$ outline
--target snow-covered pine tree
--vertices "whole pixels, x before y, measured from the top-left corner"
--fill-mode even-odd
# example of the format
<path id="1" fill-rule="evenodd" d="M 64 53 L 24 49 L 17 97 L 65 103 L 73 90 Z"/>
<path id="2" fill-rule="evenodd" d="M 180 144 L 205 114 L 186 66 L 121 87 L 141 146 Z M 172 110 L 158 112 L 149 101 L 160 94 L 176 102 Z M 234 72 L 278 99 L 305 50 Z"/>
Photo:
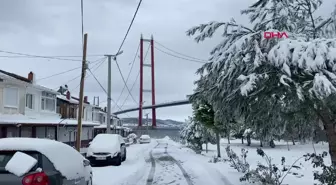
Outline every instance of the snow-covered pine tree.
<path id="1" fill-rule="evenodd" d="M 335 121 L 332 115 L 336 115 L 336 106 L 331 99 L 335 96 L 336 70 L 335 40 L 319 39 L 317 37 L 327 37 L 332 33 L 335 22 L 334 13 L 328 20 L 322 20 L 314 17 L 314 12 L 319 7 L 321 0 L 259 0 L 242 13 L 248 15 L 254 27 L 250 28 L 237 24 L 233 19 L 229 22 L 212 22 L 194 27 L 187 31 L 188 36 L 197 34 L 195 40 L 199 42 L 212 37 L 217 29 L 224 26 L 223 41 L 214 48 L 211 52 L 210 62 L 204 65 L 197 71 L 202 76 L 196 83 L 197 87 L 194 96 L 206 97 L 215 110 L 215 121 L 226 125 L 229 119 L 233 119 L 238 115 L 234 112 L 239 111 L 238 116 L 254 116 L 261 124 L 257 123 L 264 128 L 276 128 L 275 123 L 279 126 L 286 124 L 286 117 L 276 111 L 287 108 L 292 109 L 293 105 L 289 102 L 298 101 L 300 106 L 308 109 L 323 121 L 328 137 L 331 157 L 334 165 L 336 165 L 336 134 L 334 130 Z M 285 31 L 289 33 L 290 39 L 265 39 L 263 35 L 264 31 Z M 300 110 L 295 115 L 304 118 Z M 325 34 L 325 29 L 329 30 L 329 34 Z M 278 107 L 274 110 L 272 106 Z"/>
<path id="2" fill-rule="evenodd" d="M 206 144 L 210 142 L 212 143 L 216 143 L 217 145 L 217 157 L 221 157 L 220 148 L 220 135 L 222 130 L 219 126 L 221 125 L 216 124 L 214 120 L 214 110 L 213 110 L 211 105 L 208 103 L 204 101 L 195 101 L 197 102 L 193 102 L 193 119 L 196 120 L 204 126 L 205 137 L 207 137 Z"/>

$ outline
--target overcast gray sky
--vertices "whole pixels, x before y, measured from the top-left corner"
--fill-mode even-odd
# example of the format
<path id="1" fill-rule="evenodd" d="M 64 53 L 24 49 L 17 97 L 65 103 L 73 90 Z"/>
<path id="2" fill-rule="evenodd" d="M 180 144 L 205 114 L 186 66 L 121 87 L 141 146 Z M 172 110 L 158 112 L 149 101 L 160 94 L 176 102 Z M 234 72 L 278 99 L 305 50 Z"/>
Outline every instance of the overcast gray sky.
<path id="1" fill-rule="evenodd" d="M 129 71 L 138 46 L 141 32 L 145 38 L 149 38 L 153 34 L 154 40 L 173 50 L 198 58 L 207 59 L 210 51 L 219 41 L 218 37 L 200 44 L 195 43 L 192 39 L 185 35 L 185 31 L 198 24 L 216 20 L 221 21 L 229 20 L 233 17 L 239 22 L 248 23 L 247 18 L 240 15 L 240 10 L 246 7 L 251 0 L 143 0 L 143 1 L 133 26 L 123 47 L 124 54 L 117 58 L 125 78 Z M 9 0 L 0 2 L 0 50 L 41 55 L 61 56 L 68 55 L 82 55 L 81 35 L 80 0 L 50 0 L 46 1 L 36 0 Z M 84 29 L 88 36 L 88 55 L 105 54 L 114 54 L 120 45 L 139 0 L 84 0 Z M 193 81 L 197 79 L 195 72 L 202 64 L 174 58 L 155 49 L 156 101 L 158 103 L 185 99 L 187 94 L 192 93 L 194 87 Z M 36 79 L 41 78 L 80 66 L 80 61 L 65 61 L 35 58 L 6 58 L 0 57 L 1 69 L 25 76 L 32 70 L 36 75 Z M 72 91 L 74 96 L 78 96 L 78 90 L 79 78 L 69 83 L 67 82 L 80 74 L 80 69 L 62 75 L 37 82 L 52 89 L 66 83 Z M 183 120 L 190 116 L 192 111 L 190 104 L 185 106 L 157 109 L 157 118 Z M 106 95 L 96 82 L 93 77 L 87 77 L 85 85 L 85 94 L 89 96 L 89 100 L 93 101 L 93 96 L 99 96 L 101 101 L 106 100 Z M 123 83 L 115 64 L 112 64 L 112 99 L 117 100 L 123 87 Z M 107 88 L 107 61 L 93 72 L 102 84 Z M 133 83 L 139 71 L 139 58 L 137 58 L 128 83 L 129 88 Z M 332 0 L 326 0 L 321 12 L 328 15 L 332 10 Z M 144 88 L 150 90 L 150 70 L 145 67 Z M 139 101 L 139 79 L 132 91 L 135 100 Z M 123 109 L 137 106 L 130 96 Z M 144 96 L 145 106 L 151 102 L 150 94 L 145 92 Z M 127 95 L 126 89 L 118 104 L 122 104 Z M 102 56 L 97 57 L 88 57 L 88 60 L 92 61 L 102 58 Z M 128 116 L 136 117 L 138 112 L 128 113 Z M 148 44 L 144 44 L 144 48 L 145 52 Z M 145 62 L 151 62 L 149 56 Z M 120 115 L 120 117 L 127 117 L 127 115 Z M 0 55 L 9 55 L 1 52 Z M 158 45 L 160 49 L 166 50 Z"/>

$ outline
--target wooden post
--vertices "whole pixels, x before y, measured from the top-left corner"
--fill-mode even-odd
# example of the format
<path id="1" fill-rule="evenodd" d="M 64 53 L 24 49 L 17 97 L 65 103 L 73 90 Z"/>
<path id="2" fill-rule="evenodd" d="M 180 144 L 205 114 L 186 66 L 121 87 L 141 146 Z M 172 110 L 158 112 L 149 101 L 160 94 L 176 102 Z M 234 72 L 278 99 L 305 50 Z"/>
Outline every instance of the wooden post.
<path id="1" fill-rule="evenodd" d="M 78 121 L 76 139 L 76 148 L 78 152 L 80 152 L 81 144 L 81 138 L 82 124 L 83 110 L 84 88 L 84 82 L 87 65 L 86 63 L 86 59 L 87 41 L 87 34 L 88 33 L 84 34 L 83 53 L 82 68 L 80 85 L 79 102 Z"/>

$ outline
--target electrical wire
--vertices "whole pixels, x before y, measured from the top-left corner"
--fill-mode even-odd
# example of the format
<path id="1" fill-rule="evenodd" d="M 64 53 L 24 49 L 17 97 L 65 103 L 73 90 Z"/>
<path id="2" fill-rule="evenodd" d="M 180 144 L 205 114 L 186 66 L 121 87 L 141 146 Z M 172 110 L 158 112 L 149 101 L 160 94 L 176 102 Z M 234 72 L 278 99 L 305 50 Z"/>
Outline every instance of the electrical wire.
<path id="1" fill-rule="evenodd" d="M 54 74 L 52 75 L 37 79 L 37 81 L 39 81 L 51 78 L 57 76 L 68 73 L 69 72 L 76 70 L 81 68 L 83 66 L 79 66 L 79 67 L 74 68 L 64 71 L 63 71 L 59 73 Z M 99 59 L 95 61 L 90 63 L 91 64 L 99 62 L 101 59 Z M 104 58 L 106 57 L 102 58 L 102 59 L 106 59 Z"/>
<path id="2" fill-rule="evenodd" d="M 128 28 L 126 33 L 120 46 L 117 53 L 118 53 L 120 52 L 123 45 L 128 35 L 130 30 L 137 15 L 139 9 L 142 2 L 142 0 L 140 0 L 137 7 L 132 19 L 132 20 Z"/>
<path id="3" fill-rule="evenodd" d="M 207 62 L 207 60 L 197 58 L 187 55 L 184 54 L 171 49 L 156 41 L 154 41 L 155 43 L 168 50 L 172 52 L 185 57 L 190 58 L 194 60 L 199 60 L 200 61 Z"/>
<path id="4" fill-rule="evenodd" d="M 134 83 L 133 84 L 130 90 L 131 92 L 133 89 L 135 84 L 138 79 L 140 74 L 140 69 L 139 72 Z M 145 62 L 150 48 L 150 46 L 149 44 L 144 58 L 144 60 Z M 123 103 L 121 107 L 123 107 L 123 106 L 127 100 L 129 96 L 129 94 L 128 94 Z"/>
<path id="5" fill-rule="evenodd" d="M 11 54 L 19 55 L 28 57 L 37 58 L 53 59 L 56 60 L 71 61 L 81 61 L 83 60 L 75 59 L 71 59 L 56 57 L 54 57 L 35 55 L 23 53 L 14 52 L 2 50 L 0 50 L 0 52 L 4 53 Z"/>
<path id="6" fill-rule="evenodd" d="M 137 58 L 140 47 L 140 44 L 139 44 L 135 55 L 131 66 L 130 70 L 126 79 L 126 83 L 128 82 L 130 75 L 134 66 L 135 62 Z M 117 104 L 118 104 L 119 101 L 126 87 L 125 84 L 124 86 L 116 101 L 116 103 L 113 108 L 111 109 L 114 109 L 116 105 Z"/>
<path id="7" fill-rule="evenodd" d="M 199 60 L 194 60 L 186 58 L 181 57 L 167 52 L 160 49 L 156 47 L 154 47 L 154 48 L 163 53 L 176 58 L 182 59 L 188 61 L 199 63 L 204 63 L 202 64 L 206 63 L 208 62 L 197 61 Z"/>
<path id="8" fill-rule="evenodd" d="M 140 0 L 137 7 L 130 24 L 123 39 L 121 44 L 117 52 L 118 53 L 120 52 L 125 42 L 130 30 L 137 15 L 137 14 L 142 2 L 142 0 Z M 131 96 L 134 102 L 137 104 L 137 102 L 131 93 L 128 87 L 125 79 L 122 73 L 119 65 L 117 60 L 115 60 L 116 62 L 117 67 L 120 74 L 122 78 L 124 84 L 128 91 L 128 92 Z"/>
<path id="9" fill-rule="evenodd" d="M 91 68 L 95 67 L 95 66 L 99 65 L 98 68 L 106 59 L 106 57 L 102 57 L 104 58 L 99 59 L 94 62 L 91 63 L 95 63 Z M 78 76 L 77 76 L 71 79 L 65 83 L 63 84 L 68 84 L 73 81 L 81 77 L 81 75 L 80 75 Z M 77 87 L 72 89 L 71 91 L 73 91 L 73 90 L 78 88 L 80 86 L 78 85 Z M 60 87 L 57 87 L 53 89 L 57 89 Z M 95 71 L 97 69 L 96 67 Z"/>
<path id="10" fill-rule="evenodd" d="M 132 91 L 140 75 L 140 69 L 138 73 L 138 74 L 135 80 L 132 85 L 131 90 Z M 120 107 L 122 108 L 125 104 L 129 96 L 129 94 L 127 94 L 127 96 Z"/>
<path id="11" fill-rule="evenodd" d="M 108 92 L 107 91 L 99 81 L 90 69 L 87 70 L 91 73 L 91 77 L 92 75 L 96 81 L 102 89 L 106 94 L 108 97 Z M 111 100 L 114 104 L 116 102 L 111 98 Z M 116 106 L 120 109 L 118 110 L 123 110 L 118 106 Z"/>
<path id="12" fill-rule="evenodd" d="M 0 58 L 35 58 L 37 57 L 29 56 L 21 56 L 5 55 L 0 55 Z M 51 58 L 49 57 L 56 58 L 71 58 L 84 57 L 82 56 L 76 56 L 72 55 L 70 56 L 66 56 L 62 55 L 64 56 L 42 56 L 45 57 Z M 96 54 L 92 55 L 87 55 L 87 57 L 91 57 L 104 56 L 104 54 Z"/>
<path id="13" fill-rule="evenodd" d="M 106 58 L 105 56 L 101 62 L 96 64 L 97 65 L 90 67 L 93 69 L 93 73 L 94 72 L 99 69 L 100 66 L 105 62 Z M 71 90 L 72 91 L 77 89 L 80 85 L 80 82 L 76 87 Z M 85 75 L 85 79 L 87 79 L 91 76 L 90 75 L 89 73 L 86 77 Z M 80 77 L 81 76 L 77 76 L 76 79 Z M 97 67 L 94 69 L 92 68 Z M 88 69 L 90 69 L 89 67 Z"/>

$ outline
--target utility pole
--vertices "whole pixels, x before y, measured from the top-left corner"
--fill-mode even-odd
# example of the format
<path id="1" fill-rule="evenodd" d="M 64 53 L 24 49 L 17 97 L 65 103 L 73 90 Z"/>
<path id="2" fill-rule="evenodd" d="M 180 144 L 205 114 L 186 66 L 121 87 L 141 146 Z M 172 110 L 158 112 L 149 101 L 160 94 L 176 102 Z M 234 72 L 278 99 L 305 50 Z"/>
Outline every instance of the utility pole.
<path id="1" fill-rule="evenodd" d="M 83 108 L 84 90 L 84 85 L 85 75 L 87 67 L 86 59 L 87 45 L 87 37 L 88 37 L 87 33 L 84 34 L 83 53 L 82 68 L 81 73 L 80 88 L 79 99 L 79 104 L 78 121 L 76 139 L 76 148 L 78 152 L 80 152 L 81 144 L 81 140 L 82 122 Z"/>
<path id="2" fill-rule="evenodd" d="M 105 55 L 108 59 L 108 82 L 107 99 L 107 117 L 106 115 L 107 122 L 106 133 L 110 134 L 111 132 L 111 66 L 112 58 L 113 56 L 113 60 L 116 61 L 116 57 L 124 52 L 122 51 L 121 51 L 114 55 Z"/>

